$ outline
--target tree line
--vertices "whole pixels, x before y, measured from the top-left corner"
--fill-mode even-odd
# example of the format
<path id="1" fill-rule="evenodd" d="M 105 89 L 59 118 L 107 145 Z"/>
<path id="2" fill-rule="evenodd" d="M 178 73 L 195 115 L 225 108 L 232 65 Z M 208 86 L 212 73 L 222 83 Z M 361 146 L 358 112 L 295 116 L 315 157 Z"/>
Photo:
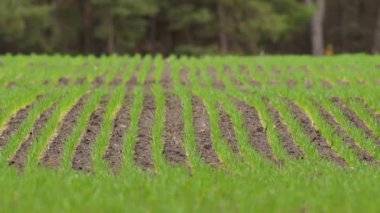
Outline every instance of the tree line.
<path id="1" fill-rule="evenodd" d="M 0 53 L 49 53 L 80 54 L 128 54 L 138 53 L 187 54 L 197 55 L 204 54 L 249 54 L 272 53 L 312 54 L 320 55 L 326 53 L 326 47 L 333 52 L 380 52 L 380 2 L 376 0 L 336 0 L 332 1 L 320 0 L 138 0 L 0 0 Z"/>

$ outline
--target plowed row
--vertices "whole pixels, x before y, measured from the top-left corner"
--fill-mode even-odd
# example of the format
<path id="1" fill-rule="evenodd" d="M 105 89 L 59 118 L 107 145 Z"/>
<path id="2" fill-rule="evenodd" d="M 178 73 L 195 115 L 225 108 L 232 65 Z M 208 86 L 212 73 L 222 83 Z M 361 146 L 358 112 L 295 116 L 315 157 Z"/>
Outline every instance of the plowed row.
<path id="1" fill-rule="evenodd" d="M 117 173 L 124 168 L 132 165 L 125 165 L 125 148 L 127 143 L 133 146 L 133 158 L 135 165 L 144 170 L 156 170 L 153 150 L 156 142 L 153 137 L 153 130 L 157 119 L 157 98 L 164 98 L 165 107 L 163 119 L 163 127 L 160 143 L 162 143 L 162 157 L 173 166 L 181 165 L 191 167 L 188 156 L 193 150 L 186 150 L 190 132 L 194 135 L 196 154 L 204 163 L 214 168 L 222 167 L 224 161 L 216 148 L 221 141 L 215 141 L 215 132 L 220 132 L 220 137 L 225 141 L 230 153 L 237 158 L 246 158 L 241 152 L 242 146 L 237 137 L 238 131 L 246 131 L 250 152 L 254 152 L 273 165 L 280 165 L 282 161 L 274 152 L 272 141 L 268 135 L 268 128 L 272 128 L 280 143 L 281 149 L 289 155 L 291 160 L 308 160 L 309 157 L 294 134 L 303 134 L 310 144 L 320 157 L 338 166 L 345 167 L 349 165 L 347 161 L 316 123 L 308 108 L 294 100 L 278 96 L 276 99 L 285 105 L 287 113 L 280 109 L 271 98 L 255 93 L 253 89 L 262 89 L 264 86 L 250 75 L 248 68 L 242 68 L 242 78 L 235 77 L 231 67 L 225 66 L 222 73 L 230 80 L 224 80 L 213 66 L 206 71 L 210 81 L 203 79 L 199 69 L 194 72 L 186 67 L 179 69 L 177 78 L 173 78 L 174 73 L 167 60 L 158 83 L 152 75 L 154 68 L 147 72 L 145 81 L 141 82 L 135 72 L 123 86 L 123 72 L 116 73 L 110 83 L 106 83 L 106 73 L 94 77 L 88 92 L 81 96 L 69 110 L 62 115 L 54 134 L 50 137 L 44 150 L 39 156 L 39 165 L 60 169 L 65 148 L 91 98 L 98 89 L 109 90 L 101 99 L 97 107 L 90 115 L 85 128 L 81 134 L 71 158 L 72 169 L 87 172 L 95 172 L 93 168 L 93 153 L 104 127 L 105 119 L 112 119 L 112 124 L 103 158 L 112 173 Z M 61 100 L 57 100 L 37 117 L 31 129 L 22 141 L 11 141 L 18 144 L 15 153 L 11 153 L 7 160 L 9 165 L 23 171 L 27 164 L 30 150 L 37 143 L 45 143 L 36 140 L 56 109 Z M 379 160 L 358 143 L 332 113 L 316 100 L 308 100 L 316 107 L 319 115 L 342 141 L 346 147 L 354 152 L 361 161 L 376 164 Z M 5 124 L 0 133 L 0 152 L 6 150 L 12 138 L 27 119 L 36 104 L 50 95 L 46 94 L 42 97 L 36 97 L 35 101 L 17 109 Z M 337 97 L 326 100 L 337 108 L 352 127 L 366 135 L 364 139 L 372 142 L 379 146 L 380 142 L 377 133 L 354 111 L 344 99 Z M 192 86 L 227 94 L 229 89 L 261 101 L 264 105 L 265 110 L 259 109 L 255 102 L 230 92 L 228 99 L 219 103 L 218 99 L 207 94 L 191 91 Z M 132 121 L 131 116 L 136 98 L 135 91 L 139 89 L 143 91 L 142 107 L 138 116 L 136 137 L 129 141 L 126 136 L 131 131 Z M 125 94 L 119 106 L 111 118 L 104 116 L 113 94 L 112 89 L 125 86 Z M 185 127 L 186 119 L 183 99 L 177 87 L 181 88 L 190 99 L 192 128 Z M 241 116 L 244 129 L 237 129 L 231 111 L 226 109 L 225 102 L 230 103 L 235 112 Z M 379 124 L 378 113 L 360 98 L 353 98 L 360 103 Z M 215 111 L 219 121 L 215 127 L 211 125 L 212 114 L 207 106 L 210 102 L 215 103 Z M 57 87 L 68 87 L 71 81 L 69 78 L 63 77 L 58 80 Z M 162 97 L 157 97 L 153 85 L 157 85 L 163 90 Z M 286 81 L 288 88 L 297 88 L 297 82 L 290 80 Z M 323 80 L 322 85 L 328 89 L 333 88 L 329 82 Z M 294 132 L 294 127 L 290 129 L 290 122 L 299 127 L 300 132 Z M 83 86 L 87 82 L 81 77 L 76 83 Z M 268 125 L 267 120 L 263 119 L 266 112 L 273 125 Z M 292 115 L 287 118 L 286 113 Z"/>

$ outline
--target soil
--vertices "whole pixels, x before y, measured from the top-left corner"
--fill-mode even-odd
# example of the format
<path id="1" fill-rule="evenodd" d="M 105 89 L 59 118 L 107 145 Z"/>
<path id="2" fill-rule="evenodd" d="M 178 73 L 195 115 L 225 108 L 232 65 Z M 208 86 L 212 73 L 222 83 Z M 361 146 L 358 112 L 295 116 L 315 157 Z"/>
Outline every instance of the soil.
<path id="1" fill-rule="evenodd" d="M 222 81 L 218 79 L 217 72 L 216 68 L 212 67 L 211 66 L 208 70 L 212 81 L 212 87 L 215 88 L 223 90 L 225 89 L 225 85 Z"/>
<path id="2" fill-rule="evenodd" d="M 55 136 L 49 144 L 43 156 L 40 161 L 40 165 L 41 164 L 48 167 L 59 168 L 61 161 L 64 147 L 66 142 L 71 135 L 75 127 L 87 101 L 91 94 L 86 94 L 80 98 L 75 104 L 67 113 L 63 118 L 63 119 L 60 123 L 59 128 Z"/>
<path id="3" fill-rule="evenodd" d="M 34 103 L 33 103 L 29 105 L 28 105 L 16 112 L 17 113 L 13 115 L 6 125 L 6 127 L 2 132 L 0 136 L 0 151 L 6 147 L 10 138 L 17 132 L 22 123 L 26 120 L 29 115 L 30 112 L 34 105 Z"/>
<path id="4" fill-rule="evenodd" d="M 127 86 L 127 90 L 128 88 L 127 92 L 132 90 L 134 87 L 138 85 L 138 83 L 137 78 L 135 74 L 133 74 L 128 81 Z"/>
<path id="5" fill-rule="evenodd" d="M 113 174 L 117 174 L 121 171 L 123 159 L 124 142 L 125 134 L 130 126 L 130 112 L 133 101 L 133 93 L 132 89 L 128 90 L 124 99 L 124 102 L 122 106 L 116 114 L 115 121 L 114 119 L 109 145 L 105 154 L 104 159 L 109 165 Z"/>
<path id="6" fill-rule="evenodd" d="M 49 85 L 51 81 L 48 79 L 47 79 L 43 81 L 43 85 L 46 86 L 48 86 Z"/>
<path id="7" fill-rule="evenodd" d="M 268 81 L 269 85 L 275 86 L 278 85 L 278 81 L 274 79 L 269 79 Z"/>
<path id="8" fill-rule="evenodd" d="M 258 81 L 254 79 L 250 76 L 249 77 L 249 84 L 253 86 L 258 88 L 262 88 L 262 86 L 261 82 Z"/>
<path id="9" fill-rule="evenodd" d="M 172 88 L 172 84 L 171 73 L 172 72 L 170 64 L 166 59 L 164 62 L 164 72 L 162 74 L 160 81 L 161 85 L 163 85 L 163 87 L 167 90 L 171 89 Z"/>
<path id="10" fill-rule="evenodd" d="M 181 84 L 184 86 L 188 86 L 189 84 L 188 74 L 188 70 L 187 68 L 183 68 L 180 72 Z"/>
<path id="11" fill-rule="evenodd" d="M 321 156 L 324 158 L 332 161 L 338 165 L 343 166 L 347 166 L 347 164 L 345 160 L 339 156 L 338 155 L 331 147 L 327 142 L 326 140 L 319 131 L 315 129 L 311 120 L 305 112 L 298 106 L 293 102 L 289 101 L 288 100 L 288 105 L 292 112 L 294 116 L 300 123 L 306 134 L 309 136 L 311 144 L 313 144 L 318 150 Z"/>
<path id="12" fill-rule="evenodd" d="M 307 79 L 305 82 L 305 85 L 307 89 L 311 89 L 313 86 L 313 81 L 311 79 Z"/>
<path id="13" fill-rule="evenodd" d="M 304 65 L 300 67 L 302 71 L 304 71 L 306 73 L 310 73 L 311 71 L 310 67 L 306 66 L 308 65 Z"/>
<path id="14" fill-rule="evenodd" d="M 80 77 L 82 78 L 78 78 L 75 83 L 78 85 L 82 85 L 86 83 L 87 79 L 86 77 Z"/>
<path id="15" fill-rule="evenodd" d="M 155 113 L 156 109 L 154 96 L 152 94 L 148 93 L 145 97 L 143 105 L 142 113 L 140 117 L 139 124 L 139 129 L 138 133 L 137 140 L 134 150 L 134 159 L 137 165 L 144 170 L 153 170 L 154 166 L 152 156 L 152 128 L 154 124 L 155 117 Z"/>
<path id="16" fill-rule="evenodd" d="M 65 77 L 60 77 L 62 78 L 59 78 L 57 85 L 59 87 L 63 87 L 68 85 L 70 81 L 70 79 Z"/>
<path id="17" fill-rule="evenodd" d="M 238 143 L 236 138 L 235 131 L 233 127 L 233 124 L 230 117 L 223 109 L 221 105 L 218 105 L 217 108 L 219 116 L 219 125 L 223 139 L 228 142 L 234 154 L 239 155 L 240 151 L 239 153 Z"/>
<path id="18" fill-rule="evenodd" d="M 335 97 L 331 99 L 332 102 L 341 109 L 343 113 L 350 122 L 351 123 L 355 126 L 363 131 L 364 131 L 365 134 L 367 138 L 375 138 L 375 136 L 374 134 L 363 121 L 359 118 L 357 114 L 344 103 L 342 99 L 338 97 Z M 378 145 L 380 145 L 379 143 L 378 141 Z"/>
<path id="19" fill-rule="evenodd" d="M 115 87 L 120 85 L 120 83 L 121 85 L 123 80 L 122 77 L 122 72 L 118 72 L 114 78 L 109 84 L 111 85 L 109 86 Z"/>
<path id="20" fill-rule="evenodd" d="M 205 82 L 201 74 L 201 70 L 198 68 L 197 67 L 196 73 L 197 81 L 201 87 L 206 87 L 207 84 Z"/>
<path id="21" fill-rule="evenodd" d="M 296 72 L 297 71 L 295 67 L 293 66 L 287 65 L 286 68 L 287 72 L 292 73 Z"/>
<path id="22" fill-rule="evenodd" d="M 102 76 L 99 76 L 95 77 L 95 78 L 92 83 L 92 84 L 94 88 L 98 88 L 102 86 L 103 86 L 103 85 L 105 81 L 103 74 Z"/>
<path id="23" fill-rule="evenodd" d="M 258 113 L 254 107 L 252 107 L 245 103 L 238 100 L 234 100 L 236 106 L 238 107 L 242 114 L 245 119 L 245 127 L 248 131 L 249 141 L 255 150 L 256 150 L 270 160 L 276 163 L 278 163 L 275 158 L 273 154 L 266 135 L 266 128 L 263 127 Z"/>
<path id="24" fill-rule="evenodd" d="M 155 67 L 153 64 L 151 68 L 147 74 L 144 84 L 144 85 L 149 86 L 153 85 L 155 82 L 154 76 L 153 76 L 155 68 Z"/>
<path id="25" fill-rule="evenodd" d="M 264 66 L 260 65 L 257 65 L 256 68 L 257 71 L 261 73 L 264 73 L 265 71 L 265 70 Z"/>
<path id="26" fill-rule="evenodd" d="M 6 89 L 12 89 L 16 87 L 17 87 L 17 86 L 16 82 L 12 82 L 14 81 L 10 82 L 6 85 Z"/>
<path id="27" fill-rule="evenodd" d="M 357 79 L 356 82 L 358 84 L 363 84 L 363 85 L 367 84 L 365 80 L 361 79 Z"/>
<path id="28" fill-rule="evenodd" d="M 201 99 L 198 97 L 192 96 L 193 116 L 193 123 L 195 130 L 196 135 L 197 149 L 201 157 L 205 162 L 213 167 L 215 167 L 220 164 L 220 160 L 217 155 L 213 146 L 211 138 L 209 119 L 206 109 Z"/>
<path id="29" fill-rule="evenodd" d="M 337 81 L 340 86 L 342 86 L 347 87 L 351 85 L 350 82 L 348 82 L 343 80 L 339 80 Z"/>
<path id="30" fill-rule="evenodd" d="M 168 93 L 166 95 L 166 102 L 165 123 L 165 127 L 163 135 L 164 144 L 164 148 L 163 153 L 168 161 L 175 165 L 180 164 L 186 164 L 187 160 L 186 153 L 183 146 L 184 132 L 183 110 L 180 98 L 172 94 Z"/>
<path id="31" fill-rule="evenodd" d="M 53 104 L 53 105 L 42 113 L 40 117 L 36 120 L 32 129 L 29 133 L 28 137 L 23 141 L 20 147 L 16 152 L 16 153 L 13 157 L 9 162 L 9 165 L 15 166 L 18 170 L 18 171 L 22 172 L 27 163 L 28 159 L 28 152 L 33 143 L 41 132 L 52 115 L 56 108 L 56 104 Z"/>
<path id="32" fill-rule="evenodd" d="M 320 82 L 321 82 L 322 87 L 324 87 L 324 88 L 329 90 L 333 88 L 333 86 L 329 81 L 325 80 L 321 80 Z"/>
<path id="33" fill-rule="evenodd" d="M 279 75 L 280 73 L 281 75 L 282 71 L 280 68 L 274 66 L 273 68 L 272 66 L 272 72 Z"/>
<path id="34" fill-rule="evenodd" d="M 337 123 L 332 115 L 324 109 L 321 105 L 316 102 L 313 103 L 317 106 L 318 106 L 319 110 L 319 111 L 322 116 L 334 129 L 336 134 L 340 136 L 347 145 L 358 155 L 360 159 L 369 162 L 375 162 L 375 159 L 355 143 L 355 140 L 349 136 L 347 132 Z"/>
<path id="35" fill-rule="evenodd" d="M 95 145 L 97 137 L 100 133 L 106 106 L 107 106 L 108 102 L 108 96 L 104 96 L 101 101 L 100 106 L 92 113 L 88 122 L 87 127 L 80 140 L 79 144 L 76 148 L 72 162 L 72 168 L 79 171 L 92 172 L 92 157 L 91 155 L 94 144 Z"/>
<path id="36" fill-rule="evenodd" d="M 243 73 L 245 78 L 247 78 L 247 79 L 249 83 L 249 85 L 250 85 L 257 88 L 261 88 L 262 86 L 261 82 L 257 81 L 259 80 L 254 79 L 250 73 L 250 71 L 248 67 L 243 65 L 240 66 L 241 73 Z"/>
<path id="37" fill-rule="evenodd" d="M 295 80 L 287 80 L 286 84 L 287 84 L 288 87 L 293 89 L 297 87 L 297 81 Z"/>
<path id="38" fill-rule="evenodd" d="M 362 98 L 358 97 L 353 100 L 359 103 L 364 106 L 370 115 L 372 117 L 376 119 L 378 125 L 380 126 L 380 113 L 378 113 L 373 109 L 369 106 L 369 104 Z"/>
<path id="39" fill-rule="evenodd" d="M 242 82 L 234 76 L 232 75 L 229 76 L 231 80 L 234 85 L 235 86 L 239 88 L 243 88 L 244 86 L 243 82 Z"/>
<path id="40" fill-rule="evenodd" d="M 269 111 L 275 123 L 275 127 L 277 130 L 284 149 L 285 149 L 290 156 L 296 159 L 302 159 L 304 158 L 304 154 L 297 144 L 294 140 L 289 130 L 284 122 L 283 122 L 281 117 L 279 113 L 269 102 L 269 100 L 265 100 L 266 103 Z"/>

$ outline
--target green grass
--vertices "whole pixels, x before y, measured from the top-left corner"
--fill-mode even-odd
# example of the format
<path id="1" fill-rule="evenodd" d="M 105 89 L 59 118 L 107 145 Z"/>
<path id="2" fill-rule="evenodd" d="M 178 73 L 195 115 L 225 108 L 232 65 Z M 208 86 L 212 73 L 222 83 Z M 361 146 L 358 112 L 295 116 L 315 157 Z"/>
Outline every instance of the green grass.
<path id="1" fill-rule="evenodd" d="M 142 55 L 128 56 L 90 57 L 34 56 L 0 56 L 4 64 L 0 69 L 0 135 L 14 113 L 31 103 L 36 102 L 29 115 L 0 154 L 0 208 L 2 212 L 157 212 L 362 212 L 378 212 L 380 202 L 378 178 L 380 172 L 379 165 L 370 165 L 362 161 L 348 146 L 320 114 L 313 101 L 317 101 L 355 141 L 359 146 L 380 162 L 380 148 L 376 143 L 380 136 L 380 125 L 362 105 L 351 98 L 362 97 L 376 113 L 380 113 L 380 85 L 375 81 L 380 79 L 380 70 L 375 67 L 380 58 L 376 56 L 356 55 L 345 55 L 328 58 L 315 58 L 304 56 L 272 56 L 250 57 L 226 56 L 205 57 L 171 56 L 166 59 L 162 56 Z M 163 133 L 165 129 L 165 94 L 168 89 L 159 83 L 165 68 L 165 59 L 170 63 L 173 88 L 172 92 L 180 98 L 183 108 L 184 130 L 183 146 L 187 155 L 188 166 L 174 166 L 166 160 L 163 154 Z M 131 92 L 134 97 L 130 99 L 131 121 L 124 138 L 122 170 L 116 175 L 112 174 L 108 165 L 103 158 L 108 145 L 115 115 L 123 103 L 126 92 L 126 83 L 135 74 L 138 84 Z M 80 97 L 87 92 L 91 94 L 69 139 L 65 142 L 61 168 L 51 170 L 37 164 L 58 129 L 60 121 Z M 109 95 L 101 130 L 96 140 L 92 154 L 94 173 L 77 172 L 72 169 L 71 160 L 86 128 L 91 114 L 99 107 L 100 100 L 105 95 Z M 155 171 L 144 171 L 134 163 L 134 151 L 144 99 L 148 92 L 154 96 L 156 107 L 152 131 L 152 157 Z M 192 96 L 199 96 L 204 104 L 209 118 L 211 138 L 216 152 L 222 163 L 218 168 L 213 168 L 203 161 L 197 149 L 196 133 L 193 125 Z M 274 164 L 255 150 L 250 143 L 243 115 L 234 104 L 233 99 L 243 101 L 256 109 L 266 132 L 269 144 L 276 159 L 283 161 L 281 166 Z M 348 163 L 348 167 L 343 168 L 322 158 L 299 122 L 286 104 L 287 99 L 294 101 L 312 120 L 314 128 L 321 133 L 333 150 Z M 28 160 L 25 171 L 21 174 L 12 166 L 8 166 L 8 160 L 13 157 L 43 111 L 54 103 L 58 103 L 56 110 L 33 142 L 28 153 Z M 293 138 L 305 155 L 304 159 L 294 160 L 283 147 L 273 119 L 262 97 L 268 98 L 272 106 L 279 111 L 281 118 L 291 133 Z M 218 104 L 230 116 L 241 155 L 234 154 L 228 142 L 223 140 L 219 122 Z M 351 123 L 330 99 L 336 96 L 340 96 L 374 134 L 375 138 L 366 138 L 364 132 Z M 224 90 L 212 88 L 213 79 L 208 71 L 210 67 L 216 68 L 217 77 L 226 85 Z M 188 69 L 189 85 L 181 85 L 180 72 L 184 67 Z M 99 88 L 93 88 L 91 83 L 96 77 L 104 75 L 105 84 Z M 67 77 L 71 80 L 68 86 L 57 88 L 56 84 L 61 77 Z M 115 87 L 108 84 L 120 73 L 123 83 Z M 321 80 L 329 81 L 334 87 L 329 90 L 323 87 Z M 87 82 L 82 85 L 76 85 L 75 80 L 86 76 Z M 287 86 L 288 79 L 298 83 L 294 89 Z M 261 88 L 249 84 L 253 79 L 261 83 Z M 11 82 L 15 82 L 17 87 L 10 89 L 5 87 Z M 242 82 L 242 86 L 233 84 L 232 77 Z M 306 81 L 314 82 L 312 88 L 306 88 Z M 225 64 L 231 67 L 230 74 L 224 71 Z M 36 101 L 36 96 L 45 94 L 43 99 Z M 341 85 L 340 80 L 348 82 L 350 86 Z M 278 83 L 274 85 L 267 83 L 274 80 Z M 242 66 L 248 68 L 245 72 L 241 71 Z M 360 68 L 354 72 L 352 65 Z M 47 79 L 51 83 L 43 85 Z"/>

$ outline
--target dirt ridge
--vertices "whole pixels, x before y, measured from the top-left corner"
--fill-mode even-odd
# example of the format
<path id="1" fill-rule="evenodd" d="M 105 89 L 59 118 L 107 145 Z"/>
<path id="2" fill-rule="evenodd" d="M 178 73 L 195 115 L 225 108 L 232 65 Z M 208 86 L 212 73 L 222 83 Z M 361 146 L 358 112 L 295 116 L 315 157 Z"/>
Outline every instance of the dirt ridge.
<path id="1" fill-rule="evenodd" d="M 263 155 L 268 159 L 276 163 L 279 163 L 275 158 L 270 145 L 267 138 L 266 132 L 266 128 L 264 128 L 260 120 L 260 119 L 259 115 L 257 111 L 254 107 L 250 106 L 246 103 L 235 99 L 234 101 L 236 106 L 237 106 L 245 119 L 244 118 L 245 123 L 245 127 L 248 131 L 249 141 L 256 151 Z"/>
<path id="2" fill-rule="evenodd" d="M 318 108 L 321 115 L 334 129 L 335 133 L 338 134 L 349 147 L 351 149 L 356 153 L 361 160 L 366 161 L 371 163 L 375 162 L 375 159 L 368 153 L 356 144 L 355 140 L 349 136 L 347 132 L 341 127 L 331 114 L 322 107 L 319 103 L 315 102 L 314 103 Z"/>
<path id="3" fill-rule="evenodd" d="M 337 154 L 335 150 L 333 150 L 326 140 L 322 135 L 319 130 L 315 129 L 315 128 L 311 120 L 305 112 L 298 106 L 293 102 L 291 101 L 287 101 L 287 104 L 289 108 L 290 108 L 292 112 L 294 117 L 299 121 L 306 134 L 309 136 L 311 144 L 313 144 L 318 150 L 321 156 L 324 158 L 332 161 L 338 165 L 343 166 L 347 166 L 347 164 L 345 160 Z"/>
<path id="4" fill-rule="evenodd" d="M 121 170 L 122 166 L 123 155 L 124 145 L 123 147 L 125 135 L 130 126 L 130 112 L 133 101 L 133 96 L 132 90 L 128 90 L 126 96 L 124 97 L 124 101 L 121 107 L 116 114 L 115 118 L 113 122 L 112 130 L 109 145 L 104 156 L 104 159 L 108 164 L 111 168 L 112 173 L 116 174 Z"/>
<path id="5" fill-rule="evenodd" d="M 218 104 L 217 109 L 219 116 L 219 125 L 223 139 L 227 141 L 231 148 L 234 154 L 239 155 L 240 155 L 240 153 L 237 140 L 236 137 L 235 131 L 233 127 L 233 124 L 229 115 L 225 112 L 220 104 Z"/>
<path id="6" fill-rule="evenodd" d="M 217 73 L 217 71 L 215 67 L 209 67 L 208 71 L 212 81 L 212 87 L 215 88 L 223 90 L 225 90 L 225 86 L 224 82 L 219 79 Z"/>
<path id="7" fill-rule="evenodd" d="M 26 165 L 28 158 L 28 154 L 29 150 L 33 143 L 41 132 L 52 115 L 56 109 L 57 104 L 55 102 L 52 106 L 45 110 L 35 122 L 32 129 L 29 133 L 26 139 L 24 140 L 19 148 L 9 162 L 8 162 L 10 166 L 14 166 L 18 169 L 17 170 L 22 172 L 24 169 Z"/>
<path id="8" fill-rule="evenodd" d="M 87 172 L 92 172 L 92 157 L 91 155 L 94 144 L 95 145 L 97 137 L 101 130 L 101 126 L 103 121 L 103 118 L 105 111 L 109 98 L 108 96 L 103 96 L 99 107 L 92 113 L 90 117 L 86 128 L 80 140 L 79 144 L 76 148 L 74 155 L 72 159 L 72 168 L 75 170 Z"/>
<path id="9" fill-rule="evenodd" d="M 184 136 L 184 127 L 183 114 L 183 110 L 180 98 L 170 93 L 166 93 L 165 98 L 166 96 L 165 126 L 163 135 L 164 147 L 163 153 L 165 156 L 166 160 L 175 165 L 182 164 L 187 164 L 187 158 L 185 150 L 183 146 Z"/>
<path id="10" fill-rule="evenodd" d="M 40 165 L 41 164 L 48 167 L 60 168 L 61 162 L 65 141 L 66 142 L 71 135 L 75 127 L 87 101 L 92 94 L 86 94 L 79 98 L 79 99 L 74 105 L 66 114 L 60 122 L 59 127 L 56 134 L 49 144 L 43 156 L 40 161 Z"/>
<path id="11" fill-rule="evenodd" d="M 341 98 L 337 97 L 333 97 L 331 100 L 343 113 L 344 115 L 350 122 L 351 123 L 359 129 L 361 129 L 365 134 L 367 138 L 369 138 L 376 139 L 374 134 L 368 127 L 364 122 L 351 108 L 347 106 Z M 380 141 L 379 142 L 378 140 L 377 145 L 380 146 Z"/>
<path id="12" fill-rule="evenodd" d="M 21 125 L 27 118 L 28 117 L 31 110 L 34 106 L 34 103 L 33 103 L 26 106 L 19 110 L 12 116 L 8 122 L 7 121 L 6 127 L 2 132 L 0 136 L 0 151 L 6 147 L 10 138 L 15 134 Z"/>
<path id="13" fill-rule="evenodd" d="M 136 143 L 134 149 L 134 160 L 137 165 L 144 170 L 154 170 L 154 165 L 152 157 L 152 128 L 154 124 L 156 107 L 155 103 L 155 99 L 153 95 L 149 93 L 147 93 L 144 99 L 143 107 L 138 126 L 139 126 L 138 134 L 136 139 Z"/>
<path id="14" fill-rule="evenodd" d="M 297 144 L 294 140 L 291 133 L 281 117 L 279 111 L 278 111 L 273 107 L 269 101 L 269 99 L 265 100 L 264 101 L 268 108 L 268 110 L 273 119 L 274 119 L 275 127 L 276 128 L 283 146 L 283 147 L 287 152 L 290 156 L 296 159 L 302 159 L 304 158 L 304 154 Z"/>
<path id="15" fill-rule="evenodd" d="M 196 135 L 197 149 L 200 155 L 205 162 L 211 166 L 215 167 L 221 163 L 221 162 L 215 151 L 211 138 L 209 118 L 207 111 L 204 105 L 202 99 L 196 96 L 192 96 L 193 116 L 193 123 L 195 130 Z"/>

